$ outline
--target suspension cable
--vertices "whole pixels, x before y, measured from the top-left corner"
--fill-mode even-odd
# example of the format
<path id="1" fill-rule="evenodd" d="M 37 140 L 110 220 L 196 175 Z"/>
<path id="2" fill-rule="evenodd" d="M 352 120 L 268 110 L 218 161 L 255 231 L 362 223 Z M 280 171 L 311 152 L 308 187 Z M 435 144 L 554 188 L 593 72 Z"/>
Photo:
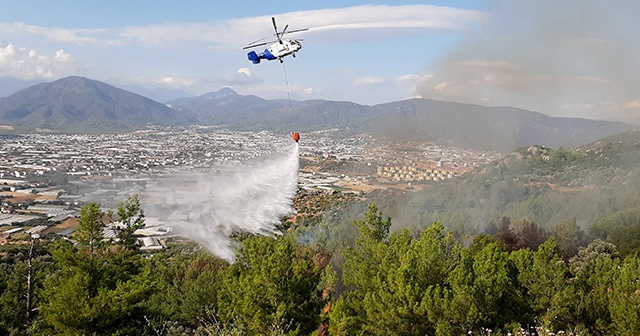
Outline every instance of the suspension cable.
<path id="1" fill-rule="evenodd" d="M 287 73 L 285 64 L 286 63 L 282 62 L 284 73 L 285 82 L 286 86 L 286 90 L 287 92 L 290 110 L 291 113 L 293 113 L 291 98 L 289 86 Z"/>

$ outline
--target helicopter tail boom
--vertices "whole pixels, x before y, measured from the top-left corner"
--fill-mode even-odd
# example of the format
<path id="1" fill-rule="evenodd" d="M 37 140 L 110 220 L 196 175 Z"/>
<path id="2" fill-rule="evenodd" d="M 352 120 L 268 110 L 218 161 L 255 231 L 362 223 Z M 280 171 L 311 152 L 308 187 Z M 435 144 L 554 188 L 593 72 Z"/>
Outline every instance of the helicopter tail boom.
<path id="1" fill-rule="evenodd" d="M 252 61 L 253 64 L 259 64 L 260 62 L 260 58 L 258 54 L 254 51 L 252 51 L 247 54 L 249 60 Z"/>
<path id="2" fill-rule="evenodd" d="M 264 52 L 259 54 L 254 51 L 252 51 L 248 53 L 247 54 L 248 59 L 254 64 L 259 64 L 261 59 L 272 60 L 274 60 L 278 58 L 278 57 L 274 55 L 267 49 L 265 49 Z"/>

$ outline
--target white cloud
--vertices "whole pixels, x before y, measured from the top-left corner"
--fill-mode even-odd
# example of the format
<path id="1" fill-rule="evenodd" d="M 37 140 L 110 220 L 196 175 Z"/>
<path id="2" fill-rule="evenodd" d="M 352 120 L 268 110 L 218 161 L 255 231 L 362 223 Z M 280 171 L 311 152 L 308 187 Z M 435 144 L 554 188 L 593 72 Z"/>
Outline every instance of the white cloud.
<path id="1" fill-rule="evenodd" d="M 241 68 L 235 73 L 222 75 L 220 78 L 213 79 L 212 82 L 217 82 L 224 86 L 246 85 L 250 84 L 254 84 L 263 81 L 258 76 L 253 75 L 250 68 Z"/>
<path id="2" fill-rule="evenodd" d="M 154 76 L 125 76 L 127 77 L 112 76 L 106 80 L 110 82 L 119 84 L 140 86 L 146 88 L 160 88 L 177 89 L 188 92 L 195 95 L 198 95 L 218 90 L 221 87 L 226 87 L 249 86 L 252 84 L 261 83 L 262 79 L 254 75 L 249 68 L 241 68 L 236 72 L 213 77 L 185 76 L 170 74 L 158 77 Z"/>
<path id="3" fill-rule="evenodd" d="M 407 74 L 403 75 L 396 77 L 395 81 L 398 83 L 416 83 L 420 81 L 423 76 L 422 76 L 415 74 Z"/>
<path id="4" fill-rule="evenodd" d="M 378 86 L 386 84 L 387 82 L 384 78 L 376 77 L 364 77 L 362 78 L 354 79 L 353 84 L 356 86 Z"/>
<path id="5" fill-rule="evenodd" d="M 394 83 L 398 86 L 405 87 L 409 94 L 409 98 L 422 98 L 423 96 L 419 93 L 418 93 L 420 85 L 425 82 L 435 79 L 433 74 L 422 75 L 414 74 L 405 74 L 398 76 L 394 79 Z"/>
<path id="6" fill-rule="evenodd" d="M 239 75 L 240 74 L 245 74 L 245 75 L 250 77 L 252 76 L 251 69 L 249 68 L 241 68 L 237 71 Z"/>
<path id="7" fill-rule="evenodd" d="M 188 88 L 194 85 L 198 81 L 193 78 L 184 77 L 166 76 L 156 82 L 162 86 L 172 88 L 183 89 Z"/>
<path id="8" fill-rule="evenodd" d="M 463 30 L 471 24 L 480 20 L 485 16 L 482 12 L 429 5 L 408 5 L 398 6 L 376 5 L 367 5 L 342 8 L 293 12 L 275 15 L 279 31 L 287 24 L 290 30 L 310 28 L 302 34 L 320 35 L 324 32 L 339 30 L 346 30 L 369 39 L 373 30 L 377 31 L 384 30 L 386 36 L 391 37 L 397 34 L 404 34 L 409 30 L 417 31 L 432 30 Z M 225 21 L 218 24 L 180 24 L 128 27 L 121 32 L 121 36 L 151 42 L 182 40 L 190 40 L 207 41 L 218 46 L 237 46 L 246 44 L 259 38 L 272 36 L 271 15 Z M 332 40 L 339 38 L 335 33 L 330 33 Z"/>
<path id="9" fill-rule="evenodd" d="M 69 29 L 31 25 L 20 22 L 0 24 L 0 29 L 3 33 L 39 35 L 53 41 L 83 45 L 100 45 L 117 46 L 134 43 L 150 46 L 169 46 L 176 43 L 205 42 L 216 48 L 237 48 L 259 38 L 273 36 L 273 29 L 271 23 L 271 15 L 229 20 L 214 23 L 173 23 L 138 26 L 128 26 L 119 28 L 79 29 Z M 441 30 L 464 30 L 471 24 L 483 18 L 483 13 L 476 11 L 429 5 L 403 5 L 399 6 L 377 5 L 365 5 L 343 8 L 303 11 L 275 14 L 280 30 L 289 24 L 289 30 L 304 28 L 310 28 L 305 34 L 321 36 L 335 30 L 350 31 L 349 38 L 370 38 L 373 30 L 387 37 L 404 34 L 408 31 Z M 334 41 L 347 35 L 331 33 L 326 41 Z"/>
<path id="10" fill-rule="evenodd" d="M 23 47 L 17 47 L 13 44 L 9 44 L 4 47 L 0 46 L 0 72 L 7 75 L 22 79 L 50 79 L 73 74 L 81 66 L 75 62 L 71 55 L 66 53 L 62 50 L 56 51 L 54 55 L 40 55 L 35 50 L 31 50 Z"/>
<path id="11" fill-rule="evenodd" d="M 433 88 L 435 91 L 445 93 L 443 92 L 448 92 L 452 91 L 452 87 L 451 83 L 445 82 L 441 82 L 433 86 Z"/>
<path id="12" fill-rule="evenodd" d="M 299 23 L 310 25 L 319 31 L 341 29 L 357 30 L 378 29 L 427 29 L 464 30 L 471 23 L 483 19 L 483 14 L 476 11 L 429 5 L 405 5 L 399 6 L 377 5 L 365 5 L 339 9 L 329 9 L 314 11 L 310 13 L 291 13 L 291 15 L 300 14 L 310 14 L 311 17 L 296 15 L 302 18 Z M 295 18 L 290 19 L 295 23 Z"/>
<path id="13" fill-rule="evenodd" d="M 433 79 L 435 75 L 431 74 L 424 75 L 412 74 L 404 74 L 406 75 L 401 75 L 396 77 L 394 80 L 395 83 L 401 85 L 405 85 L 409 86 L 414 87 L 424 81 L 428 81 Z"/>

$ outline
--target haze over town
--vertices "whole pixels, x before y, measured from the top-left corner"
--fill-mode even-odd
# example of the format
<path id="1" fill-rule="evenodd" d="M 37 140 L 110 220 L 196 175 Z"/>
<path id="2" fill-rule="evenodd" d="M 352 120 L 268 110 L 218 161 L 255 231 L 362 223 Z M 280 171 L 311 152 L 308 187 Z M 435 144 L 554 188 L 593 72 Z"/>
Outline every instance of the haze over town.
<path id="1" fill-rule="evenodd" d="M 235 259 L 235 242 L 230 238 L 234 232 L 247 232 L 255 234 L 279 234 L 277 225 L 282 217 L 295 214 L 292 202 L 298 188 L 332 193 L 335 189 L 355 193 L 369 192 L 376 189 L 421 190 L 429 184 L 457 177 L 501 156 L 499 152 L 466 150 L 449 146 L 423 145 L 406 155 L 407 146 L 398 148 L 395 143 L 378 141 L 370 137 L 334 137 L 335 130 L 307 133 L 299 146 L 288 138 L 267 132 L 235 132 L 217 127 L 193 127 L 189 128 L 159 128 L 141 132 L 97 135 L 39 134 L 5 137 L 0 147 L 0 181 L 3 185 L 3 203 L 0 226 L 12 225 L 16 228 L 2 229 L 4 239 L 15 232 L 46 233 L 68 236 L 79 207 L 94 201 L 114 210 L 127 196 L 139 195 L 147 217 L 147 229 L 138 232 L 152 240 L 151 248 L 161 248 L 158 239 L 164 240 L 176 234 L 201 243 L 216 255 L 230 261 Z M 38 212 L 51 224 L 35 226 L 24 223 L 38 219 Z M 303 163 L 299 173 L 298 155 Z"/>
<path id="2" fill-rule="evenodd" d="M 304 39 L 304 46 L 296 59 L 285 62 L 292 98 L 298 100 L 315 99 L 346 100 L 364 104 L 375 104 L 415 97 L 431 98 L 498 106 L 515 106 L 555 116 L 572 116 L 640 123 L 637 44 L 640 25 L 634 17 L 640 4 L 630 0 L 603 2 L 594 0 L 557 2 L 550 0 L 522 2 L 484 0 L 480 1 L 419 1 L 290 3 L 256 2 L 249 7 L 242 3 L 197 1 L 185 4 L 146 1 L 95 3 L 33 1 L 3 4 L 0 14 L 0 75 L 26 80 L 50 81 L 71 75 L 80 75 L 107 82 L 161 101 L 214 91 L 227 86 L 242 94 L 253 94 L 266 98 L 287 98 L 283 68 L 276 62 L 252 65 L 241 48 L 250 42 L 273 34 L 270 17 L 276 17 L 280 26 L 289 25 L 291 29 L 311 28 L 295 37 Z"/>

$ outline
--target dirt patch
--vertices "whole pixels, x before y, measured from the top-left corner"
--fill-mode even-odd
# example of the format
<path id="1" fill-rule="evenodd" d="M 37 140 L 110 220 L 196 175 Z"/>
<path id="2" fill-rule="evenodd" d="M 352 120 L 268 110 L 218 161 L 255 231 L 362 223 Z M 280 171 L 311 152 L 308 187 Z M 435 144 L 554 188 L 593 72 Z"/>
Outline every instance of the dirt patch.
<path id="1" fill-rule="evenodd" d="M 79 219 L 74 217 L 67 219 L 56 225 L 46 230 L 47 233 L 58 233 L 70 228 L 79 226 Z"/>
<path id="2" fill-rule="evenodd" d="M 405 190 L 410 190 L 421 191 L 426 189 L 430 187 L 429 185 L 425 184 L 392 183 L 387 184 L 379 183 L 365 183 L 345 181 L 339 181 L 335 183 L 335 185 L 342 188 L 347 191 L 350 191 L 358 193 L 361 191 L 367 193 L 376 190 L 386 190 L 390 189 Z"/>
<path id="3" fill-rule="evenodd" d="M 2 192 L 1 195 L 12 196 L 4 199 L 5 202 L 10 203 L 21 203 L 29 201 L 40 201 L 55 200 L 57 196 L 53 195 L 43 195 L 30 193 L 12 192 Z"/>

